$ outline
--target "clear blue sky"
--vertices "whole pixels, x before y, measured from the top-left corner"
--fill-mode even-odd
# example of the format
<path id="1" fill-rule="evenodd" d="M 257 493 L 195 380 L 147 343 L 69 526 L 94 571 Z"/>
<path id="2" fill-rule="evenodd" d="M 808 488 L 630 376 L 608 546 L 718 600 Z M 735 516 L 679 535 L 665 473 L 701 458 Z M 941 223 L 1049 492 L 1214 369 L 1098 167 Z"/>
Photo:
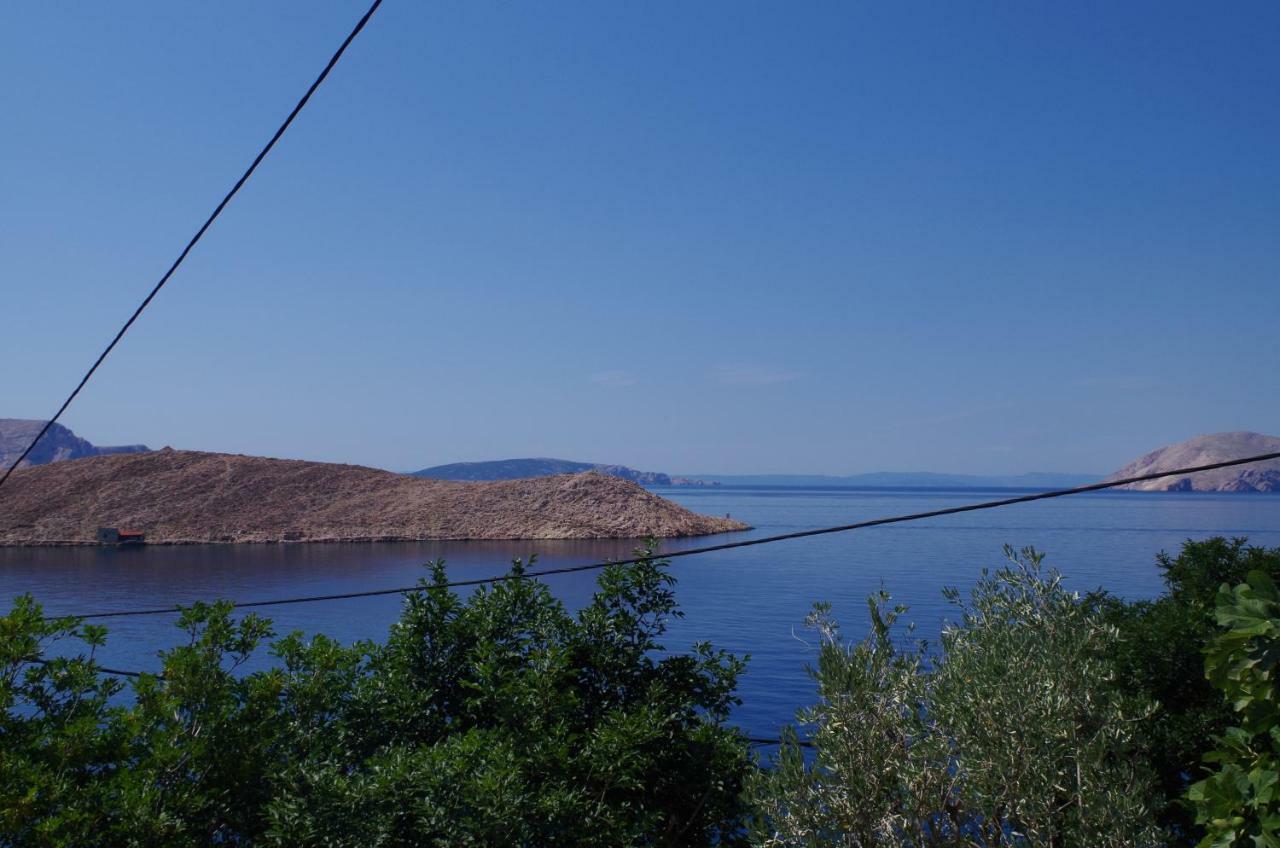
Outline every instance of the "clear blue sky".
<path id="1" fill-rule="evenodd" d="M 1280 3 L 430 3 L 388 0 L 319 95 L 64 419 L 95 443 L 125 442 L 353 462 L 403 470 L 452 461 L 544 454 L 678 472 L 1107 471 L 1156 446 L 1204 432 L 1243 429 L 1280 433 L 1280 49 Z M 2 417 L 47 417 L 287 111 L 364 8 L 363 2 L 14 4 L 0 29 L 0 234 Z"/>

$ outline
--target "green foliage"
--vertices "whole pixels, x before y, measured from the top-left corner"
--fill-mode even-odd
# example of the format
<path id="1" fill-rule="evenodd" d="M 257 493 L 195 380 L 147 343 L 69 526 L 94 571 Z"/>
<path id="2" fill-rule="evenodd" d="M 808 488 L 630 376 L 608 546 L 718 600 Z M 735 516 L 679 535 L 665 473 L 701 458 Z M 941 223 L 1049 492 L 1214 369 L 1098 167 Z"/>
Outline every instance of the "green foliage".
<path id="1" fill-rule="evenodd" d="M 818 606 L 808 622 L 820 636 L 815 674 L 820 700 L 799 716 L 812 730 L 813 752 L 789 729 L 772 770 L 754 770 L 741 735 L 725 726 L 743 661 L 705 645 L 668 656 L 660 642 L 677 608 L 670 574 L 654 560 L 603 571 L 592 603 L 571 616 L 540 582 L 511 579 L 461 597 L 447 589 L 443 564 L 435 563 L 384 641 L 342 645 L 323 636 L 275 635 L 268 621 L 221 604 L 196 605 L 180 617 L 181 643 L 160 655 L 164 672 L 125 684 L 96 666 L 106 629 L 71 620 L 45 621 L 33 599 L 21 597 L 0 621 L 0 845 L 103 846 L 733 845 L 751 837 L 757 844 L 806 846 L 1061 845 L 1270 845 L 1277 846 L 1280 733 L 1274 666 L 1280 659 L 1280 552 L 1213 538 L 1186 544 L 1177 558 L 1161 556 L 1168 592 L 1155 602 L 1129 603 L 1101 594 L 1078 600 L 1030 549 L 980 580 L 967 598 L 947 590 L 960 615 L 935 649 L 901 637 L 900 608 L 883 593 L 869 602 L 871 632 L 857 644 L 846 643 L 828 606 Z M 246 674 L 242 666 L 271 640 L 274 668 Z"/>
<path id="2" fill-rule="evenodd" d="M 892 635 L 901 607 L 889 609 L 887 594 L 871 600 L 872 633 L 858 644 L 845 644 L 827 606 L 819 606 L 810 620 L 822 637 L 815 671 L 820 701 L 799 716 L 812 730 L 815 755 L 808 761 L 791 732 L 774 769 L 753 778 L 751 791 L 761 813 L 753 828 L 757 844 L 772 846 L 1153 845 L 1163 840 L 1148 804 L 1155 790 L 1137 750 L 1136 725 L 1154 706 L 1118 685 L 1113 657 L 1117 634 L 1093 607 L 1065 591 L 1056 573 L 1042 571 L 1041 556 L 1028 548 L 1019 555 L 1008 549 L 1011 565 L 981 579 L 966 603 L 953 589 L 948 594 L 960 611 L 960 621 L 945 630 L 937 656 L 920 644 L 900 648 Z"/>
<path id="3" fill-rule="evenodd" d="M 123 687 L 117 680 L 101 677 L 93 667 L 93 654 L 106 637 L 101 627 L 82 626 L 71 620 L 43 621 L 40 607 L 28 597 L 18 597 L 10 614 L 0 619 L 0 844 L 89 844 L 98 818 L 96 811 L 109 805 L 112 797 L 100 775 L 109 779 L 117 774 L 127 747 L 127 736 L 116 721 L 104 721 L 110 714 L 109 702 Z M 88 651 L 77 659 L 54 658 L 42 663 L 27 663 L 50 647 L 66 640 L 80 640 Z M 84 768 L 89 762 L 97 766 L 96 772 Z"/>
<path id="4" fill-rule="evenodd" d="M 1217 597 L 1216 620 L 1226 630 L 1215 638 L 1205 651 L 1207 677 L 1229 700 L 1237 723 L 1225 731 L 1218 741 L 1218 748 L 1205 756 L 1206 761 L 1217 764 L 1216 772 L 1191 786 L 1187 796 L 1194 805 L 1197 823 L 1206 827 L 1205 848 L 1252 845 L 1273 848 L 1280 846 L 1280 689 L 1276 672 L 1280 659 L 1280 595 L 1272 578 L 1257 570 L 1249 575 L 1246 583 L 1232 587 L 1223 584 Z"/>
<path id="5" fill-rule="evenodd" d="M 1233 721 L 1230 705 L 1204 675 L 1204 647 L 1220 632 L 1212 614 L 1222 584 L 1241 584 L 1252 570 L 1280 579 L 1280 550 L 1247 546 L 1244 539 L 1215 538 L 1186 542 L 1176 558 L 1163 554 L 1158 559 L 1168 591 L 1156 601 L 1129 603 L 1105 595 L 1094 599 L 1107 619 L 1122 635 L 1115 649 L 1120 679 L 1160 706 L 1142 724 L 1146 758 L 1156 774 L 1162 790 L 1160 821 L 1170 831 L 1172 844 L 1191 845 L 1202 839 L 1204 831 L 1182 798 L 1190 784 L 1203 774 L 1202 758 L 1215 744 L 1215 739 L 1224 734 Z"/>
<path id="6" fill-rule="evenodd" d="M 572 617 L 539 581 L 513 580 L 480 589 L 464 600 L 446 588 L 443 564 L 409 597 L 386 642 L 344 646 L 322 636 L 288 635 L 272 644 L 276 668 L 247 674 L 237 670 L 272 634 L 269 622 L 250 614 L 235 620 L 226 604 L 198 605 L 182 615 L 183 644 L 162 654 L 163 674 L 136 680 L 132 701 L 119 697 L 122 684 L 98 673 L 93 654 L 105 631 L 70 621 L 45 622 L 31 598 L 20 598 L 0 626 L 0 844 L 43 846 L 187 845 L 370 846 L 491 845 L 730 845 L 742 839 L 741 785 L 751 764 L 743 739 L 724 725 L 743 661 L 702 644 L 688 654 L 664 655 L 660 641 L 670 618 L 679 614 L 665 564 L 647 560 L 635 566 L 607 568 L 592 603 Z M 85 646 L 77 656 L 40 662 L 51 645 L 73 639 Z"/>

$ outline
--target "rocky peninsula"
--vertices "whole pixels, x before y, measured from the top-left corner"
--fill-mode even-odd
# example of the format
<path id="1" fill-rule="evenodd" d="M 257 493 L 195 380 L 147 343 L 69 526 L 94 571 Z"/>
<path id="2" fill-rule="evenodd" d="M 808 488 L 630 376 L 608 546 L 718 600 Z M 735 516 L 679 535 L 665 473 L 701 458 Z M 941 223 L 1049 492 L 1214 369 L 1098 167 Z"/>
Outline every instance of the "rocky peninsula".
<path id="1" fill-rule="evenodd" d="M 147 544 L 400 541 L 483 539 L 552 539 L 686 537 L 749 529 L 739 521 L 700 515 L 647 491 L 634 482 L 596 472 L 483 483 L 464 483 L 413 477 L 360 466 L 167 449 L 147 453 L 98 456 L 19 469 L 0 493 L 0 545 L 94 544 L 99 527 L 126 527 L 146 533 Z"/>

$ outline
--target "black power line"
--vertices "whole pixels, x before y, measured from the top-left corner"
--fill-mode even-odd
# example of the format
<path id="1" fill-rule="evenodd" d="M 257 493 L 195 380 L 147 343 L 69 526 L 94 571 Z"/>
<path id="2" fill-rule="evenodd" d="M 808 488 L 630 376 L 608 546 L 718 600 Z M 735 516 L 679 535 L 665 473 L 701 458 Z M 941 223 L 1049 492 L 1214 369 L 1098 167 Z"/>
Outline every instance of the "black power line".
<path id="1" fill-rule="evenodd" d="M 90 660 L 90 666 L 92 671 L 99 674 L 136 678 L 142 677 L 144 672 L 116 669 L 97 665 L 95 661 Z M 20 662 L 24 662 L 44 666 L 49 666 L 54 664 L 55 660 L 44 658 L 29 658 Z M 164 678 L 163 673 L 154 676 Z M 76 658 L 65 658 L 73 662 Z"/>
<path id="2" fill-rule="evenodd" d="M 768 738 L 746 737 L 745 741 L 750 745 L 758 747 L 773 746 L 782 746 L 786 741 L 781 739 Z M 791 741 L 800 747 L 809 748 L 817 747 L 812 741 L 798 738 Z"/>
<path id="3" fill-rule="evenodd" d="M 335 66 L 349 46 L 381 4 L 382 0 L 374 0 L 311 85 L 270 139 L 188 242 L 168 269 L 98 357 L 57 411 L 44 425 L 34 439 L 11 466 L 0 477 L 0 487 L 4 484 L 15 469 L 21 464 L 74 400 L 109 354 L 169 280 L 224 209 L 257 169 Z"/>
<path id="4" fill-rule="evenodd" d="M 896 516 L 701 547 L 644 557 L 569 566 L 443 583 L 438 588 L 464 587 L 600 569 L 613 565 L 630 565 L 649 559 L 667 559 L 767 544 L 783 541 L 989 509 L 1109 489 L 1139 482 L 1236 466 L 1280 458 L 1280 451 L 1254 456 L 1107 481 L 1076 487 Z M 232 603 L 233 607 L 241 609 L 411 593 L 422 590 L 425 586 L 416 586 Z M 175 605 L 170 607 L 81 613 L 55 618 L 106 618 L 162 614 L 180 612 L 182 607 Z"/>

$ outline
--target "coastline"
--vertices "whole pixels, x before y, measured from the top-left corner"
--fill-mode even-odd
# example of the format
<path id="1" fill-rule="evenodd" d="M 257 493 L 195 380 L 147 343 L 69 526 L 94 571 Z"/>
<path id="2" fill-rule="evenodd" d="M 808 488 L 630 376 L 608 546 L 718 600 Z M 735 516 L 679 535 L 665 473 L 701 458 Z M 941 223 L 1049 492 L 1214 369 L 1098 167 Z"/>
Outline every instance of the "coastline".
<path id="1" fill-rule="evenodd" d="M 642 540 L 646 538 L 665 539 L 697 538 L 749 531 L 756 528 L 745 523 L 732 521 L 736 526 L 731 528 L 669 535 L 636 535 L 632 534 L 602 535 L 561 534 L 527 536 L 457 536 L 382 534 L 327 536 L 291 539 L 281 538 L 165 538 L 138 544 L 115 545 L 102 543 L 91 539 L 27 540 L 0 539 L 0 548 L 69 548 L 96 547 L 114 549 L 125 549 L 206 545 L 228 546 L 319 545 L 432 542 L 503 541 L 573 541 Z"/>

